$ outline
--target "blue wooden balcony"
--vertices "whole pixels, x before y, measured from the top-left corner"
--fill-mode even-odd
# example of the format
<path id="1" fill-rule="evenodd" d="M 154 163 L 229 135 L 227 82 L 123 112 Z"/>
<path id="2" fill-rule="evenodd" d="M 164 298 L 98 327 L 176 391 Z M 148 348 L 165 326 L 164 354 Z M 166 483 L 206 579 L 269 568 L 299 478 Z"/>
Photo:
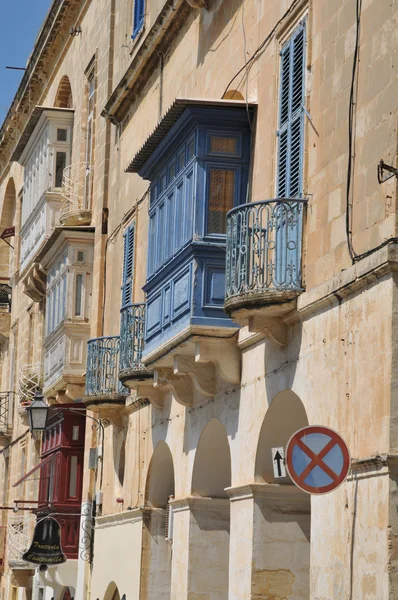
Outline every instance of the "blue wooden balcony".
<path id="1" fill-rule="evenodd" d="M 120 368 L 119 377 L 122 382 L 130 386 L 134 380 L 136 382 L 147 380 L 152 378 L 152 373 L 142 362 L 142 356 L 144 347 L 145 329 L 146 303 L 137 303 L 128 305 L 121 310 L 120 349 Z"/>
<path id="2" fill-rule="evenodd" d="M 124 398 L 129 395 L 129 390 L 123 386 L 119 379 L 120 347 L 120 340 L 119 336 L 93 338 L 88 341 L 86 380 L 85 403 L 90 405 L 106 403 L 110 401 L 117 403 L 124 403 Z"/>
<path id="3" fill-rule="evenodd" d="M 291 309 L 291 303 L 303 290 L 301 275 L 302 251 L 303 216 L 306 200 L 283 198 L 244 204 L 233 209 L 227 214 L 226 255 L 226 292 L 224 308 L 233 319 L 241 309 L 258 310 L 269 305 L 275 313 L 275 305 L 284 305 Z M 285 312 L 278 310 L 278 314 Z"/>

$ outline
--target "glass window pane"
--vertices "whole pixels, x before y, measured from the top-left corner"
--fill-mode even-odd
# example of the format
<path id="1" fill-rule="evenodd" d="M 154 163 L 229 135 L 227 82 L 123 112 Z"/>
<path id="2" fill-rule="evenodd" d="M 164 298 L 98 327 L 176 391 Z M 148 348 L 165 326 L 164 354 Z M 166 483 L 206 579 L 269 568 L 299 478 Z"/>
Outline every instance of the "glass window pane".
<path id="1" fill-rule="evenodd" d="M 234 204 L 235 171 L 231 170 L 210 169 L 209 176 L 209 200 L 208 223 L 208 233 L 217 233 L 226 234 L 226 213 L 233 208 Z"/>
<path id="2" fill-rule="evenodd" d="M 211 136 L 210 141 L 210 151 L 215 153 L 232 154 L 237 154 L 237 138 L 229 137 Z"/>
<path id="3" fill-rule="evenodd" d="M 67 140 L 67 129 L 57 129 L 57 141 L 64 142 L 68 141 Z"/>
<path id="4" fill-rule="evenodd" d="M 64 152 L 57 152 L 56 155 L 56 159 L 55 180 L 55 187 L 60 187 L 62 186 L 62 182 L 63 172 L 66 166 L 66 153 Z"/>
<path id="5" fill-rule="evenodd" d="M 72 433 L 72 440 L 74 441 L 78 441 L 79 439 L 79 426 L 73 426 Z"/>
<path id="6" fill-rule="evenodd" d="M 183 149 L 179 154 L 177 160 L 177 172 L 180 172 L 183 168 L 185 165 L 185 153 Z"/>
<path id="7" fill-rule="evenodd" d="M 82 316 L 82 306 L 83 284 L 83 275 L 79 273 L 76 277 L 76 282 L 75 303 L 75 316 Z"/>
<path id="8" fill-rule="evenodd" d="M 73 456 L 71 457 L 70 468 L 69 490 L 69 497 L 76 497 L 77 493 L 77 456 Z"/>
<path id="9" fill-rule="evenodd" d="M 192 139 L 188 142 L 187 149 L 187 161 L 188 161 L 194 156 L 195 140 L 194 138 L 190 138 Z"/>

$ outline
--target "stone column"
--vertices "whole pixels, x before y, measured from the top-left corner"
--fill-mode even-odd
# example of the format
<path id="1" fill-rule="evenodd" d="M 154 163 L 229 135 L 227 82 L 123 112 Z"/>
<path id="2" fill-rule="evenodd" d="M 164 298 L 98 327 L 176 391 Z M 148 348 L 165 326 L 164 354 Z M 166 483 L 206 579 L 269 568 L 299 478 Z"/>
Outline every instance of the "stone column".
<path id="1" fill-rule="evenodd" d="M 233 487 L 225 489 L 230 497 L 230 541 L 229 564 L 229 600 L 251 599 L 252 560 L 253 548 L 253 525 L 254 503 L 252 486 L 248 485 Z"/>
<path id="2" fill-rule="evenodd" d="M 171 600 L 179 600 L 198 597 L 209 598 L 213 600 L 227 600 L 228 594 L 229 531 L 230 527 L 230 508 L 228 499 L 218 498 L 189 497 L 183 500 L 173 501 L 173 556 L 172 587 Z"/>

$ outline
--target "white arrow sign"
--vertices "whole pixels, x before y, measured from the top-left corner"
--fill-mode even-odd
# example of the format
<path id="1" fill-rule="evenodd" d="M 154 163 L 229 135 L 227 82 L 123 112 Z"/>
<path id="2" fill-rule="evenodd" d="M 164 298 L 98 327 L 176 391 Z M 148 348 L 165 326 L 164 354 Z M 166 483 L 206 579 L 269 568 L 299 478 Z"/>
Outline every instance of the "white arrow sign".
<path id="1" fill-rule="evenodd" d="M 272 457 L 274 476 L 275 478 L 279 478 L 286 477 L 285 459 L 284 450 L 282 446 L 277 448 L 272 448 Z"/>

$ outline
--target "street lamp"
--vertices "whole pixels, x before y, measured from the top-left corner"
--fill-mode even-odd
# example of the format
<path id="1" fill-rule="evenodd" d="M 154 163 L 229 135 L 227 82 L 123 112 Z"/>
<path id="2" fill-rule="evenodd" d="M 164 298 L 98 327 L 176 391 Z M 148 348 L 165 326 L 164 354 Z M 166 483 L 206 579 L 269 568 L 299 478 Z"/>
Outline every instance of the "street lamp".
<path id="1" fill-rule="evenodd" d="M 45 401 L 42 393 L 37 389 L 33 398 L 33 401 L 27 409 L 29 421 L 29 428 L 32 433 L 38 431 L 44 431 L 46 427 L 48 413 L 49 407 Z"/>

